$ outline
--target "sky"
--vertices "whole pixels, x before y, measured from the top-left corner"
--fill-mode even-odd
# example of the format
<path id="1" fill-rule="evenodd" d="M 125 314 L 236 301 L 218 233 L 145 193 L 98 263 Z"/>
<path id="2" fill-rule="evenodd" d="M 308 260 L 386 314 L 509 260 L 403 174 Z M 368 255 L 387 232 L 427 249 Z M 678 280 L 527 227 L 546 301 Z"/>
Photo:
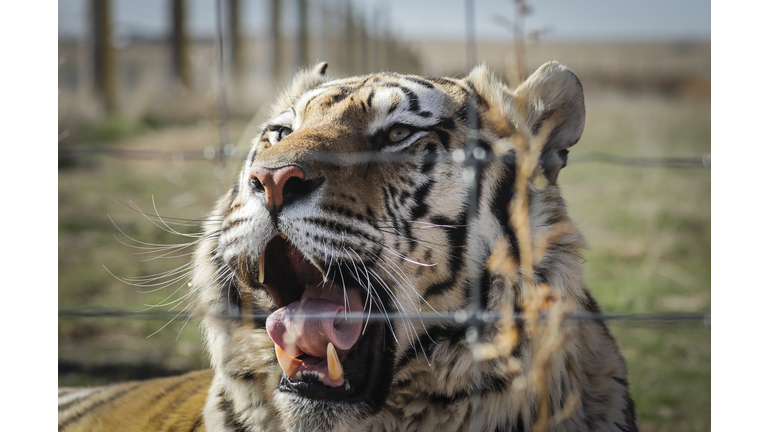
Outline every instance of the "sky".
<path id="1" fill-rule="evenodd" d="M 526 30 L 548 30 L 542 40 L 561 41 L 634 41 L 711 40 L 711 14 L 709 1 L 691 0 L 528 0 L 533 12 L 525 18 Z M 466 34 L 467 0 L 354 0 L 355 7 L 370 19 L 388 20 L 390 28 L 402 39 L 442 38 L 463 39 Z M 139 33 L 156 37 L 166 35 L 170 1 L 146 0 L 113 0 L 118 35 Z M 495 21 L 494 16 L 499 15 L 513 20 L 515 8 L 512 0 L 473 0 L 476 36 L 480 40 L 507 40 L 512 33 Z M 79 34 L 84 28 L 88 0 L 58 0 L 58 29 L 60 37 Z M 190 27 L 194 36 L 213 36 L 215 27 L 215 0 L 188 0 Z M 247 34 L 258 34 L 267 28 L 267 0 L 242 0 L 243 23 Z M 284 0 L 284 16 L 286 27 L 291 28 L 295 0 Z M 310 0 L 310 10 L 316 10 L 321 3 L 332 3 L 339 0 Z"/>

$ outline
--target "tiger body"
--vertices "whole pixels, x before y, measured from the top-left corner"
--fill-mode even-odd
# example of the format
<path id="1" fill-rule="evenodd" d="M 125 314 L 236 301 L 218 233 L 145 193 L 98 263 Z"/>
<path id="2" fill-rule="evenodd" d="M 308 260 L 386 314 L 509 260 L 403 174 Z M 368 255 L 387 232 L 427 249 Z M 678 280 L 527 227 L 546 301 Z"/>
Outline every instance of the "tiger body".
<path id="1" fill-rule="evenodd" d="M 202 419 L 202 411 L 211 382 L 212 376 L 210 371 L 198 371 L 179 376 L 86 389 L 74 388 L 59 388 L 59 431 L 116 431 L 201 432 L 205 431 Z"/>
<path id="2" fill-rule="evenodd" d="M 559 328 L 558 346 L 547 358 L 543 386 L 533 386 L 541 343 L 525 324 L 512 327 L 515 341 L 502 355 L 478 355 L 477 346 L 494 348 L 506 330 L 497 322 L 476 323 L 474 328 L 453 320 L 420 320 L 420 315 L 452 316 L 474 305 L 490 312 L 521 312 L 546 288 L 563 311 L 594 314 L 601 311 L 582 279 L 582 238 L 569 218 L 556 181 L 570 147 L 579 140 L 584 124 L 583 90 L 573 72 L 554 62 L 544 65 L 514 92 L 481 66 L 464 79 L 420 77 L 385 73 L 335 80 L 324 77 L 325 64 L 299 74 L 274 107 L 272 116 L 254 142 L 237 181 L 217 204 L 197 248 L 192 284 L 213 371 L 164 381 L 179 398 L 165 407 L 165 416 L 181 421 L 178 430 L 147 422 L 134 430 L 283 431 L 532 431 L 545 414 L 549 431 L 635 431 L 637 426 L 623 358 L 606 325 L 596 318 Z M 525 184 L 530 243 L 536 246 L 530 283 L 524 283 L 520 234 L 511 227 L 515 183 L 522 169 L 519 137 L 530 141 L 543 137 L 532 176 Z M 128 404 L 137 382 L 112 404 L 98 405 L 97 393 L 80 398 L 86 415 L 60 417 L 60 430 L 76 430 L 102 414 L 139 419 L 142 406 Z M 513 266 L 504 271 L 489 263 L 499 250 Z M 156 390 L 144 396 L 145 403 L 159 397 Z M 472 286 L 479 287 L 480 298 L 473 297 Z M 253 315 L 267 314 L 266 323 Z M 369 319 L 387 314 L 391 319 Z M 549 124 L 546 136 L 538 132 Z M 185 400 L 179 392 L 188 387 Z"/>

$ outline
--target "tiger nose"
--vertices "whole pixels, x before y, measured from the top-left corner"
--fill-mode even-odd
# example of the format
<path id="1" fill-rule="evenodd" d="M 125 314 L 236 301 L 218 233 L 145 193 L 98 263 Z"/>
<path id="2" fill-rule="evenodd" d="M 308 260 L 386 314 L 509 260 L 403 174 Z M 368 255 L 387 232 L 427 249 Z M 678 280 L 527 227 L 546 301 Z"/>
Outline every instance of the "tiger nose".
<path id="1" fill-rule="evenodd" d="M 275 169 L 271 169 L 258 166 L 252 166 L 250 173 L 251 179 L 258 179 L 262 186 L 266 196 L 266 204 L 269 212 L 275 214 L 282 208 L 285 201 L 291 194 L 292 186 L 288 184 L 291 179 L 295 179 L 299 181 L 304 180 L 306 176 L 304 170 L 300 167 L 295 165 L 291 165 Z"/>

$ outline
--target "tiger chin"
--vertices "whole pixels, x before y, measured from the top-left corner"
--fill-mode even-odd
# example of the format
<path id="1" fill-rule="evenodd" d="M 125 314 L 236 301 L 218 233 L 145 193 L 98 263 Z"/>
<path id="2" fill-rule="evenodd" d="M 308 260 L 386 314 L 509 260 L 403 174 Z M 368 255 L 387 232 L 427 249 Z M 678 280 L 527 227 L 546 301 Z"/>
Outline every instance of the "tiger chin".
<path id="1" fill-rule="evenodd" d="M 94 389 L 60 391 L 59 430 L 356 431 L 532 431 L 537 423 L 555 431 L 637 431 L 633 400 L 629 396 L 626 367 L 613 337 L 601 319 L 589 318 L 563 327 L 564 336 L 550 356 L 543 391 L 531 383 L 537 337 L 524 323 L 517 327 L 516 342 L 507 355 L 477 357 L 473 343 L 493 348 L 503 330 L 498 322 L 486 322 L 471 341 L 465 325 L 452 320 L 421 320 L 420 315 L 453 316 L 477 300 L 489 312 L 521 312 L 544 286 L 567 312 L 597 314 L 601 311 L 582 280 L 583 240 L 570 221 L 557 185 L 558 172 L 566 165 L 568 149 L 580 140 L 585 118 L 583 91 L 578 78 L 560 63 L 546 63 L 516 89 L 510 89 L 481 65 L 463 80 L 384 73 L 334 80 L 325 77 L 326 63 L 299 73 L 278 102 L 246 157 L 239 178 L 216 205 L 196 250 L 192 287 L 213 369 L 175 377 Z M 529 240 L 538 245 L 531 283 L 523 283 L 520 237 L 512 226 L 516 181 L 523 170 L 521 142 L 541 141 L 532 177 L 526 181 Z M 504 269 L 489 264 L 499 252 L 512 264 Z M 473 300 L 472 284 L 479 288 L 480 298 Z"/>

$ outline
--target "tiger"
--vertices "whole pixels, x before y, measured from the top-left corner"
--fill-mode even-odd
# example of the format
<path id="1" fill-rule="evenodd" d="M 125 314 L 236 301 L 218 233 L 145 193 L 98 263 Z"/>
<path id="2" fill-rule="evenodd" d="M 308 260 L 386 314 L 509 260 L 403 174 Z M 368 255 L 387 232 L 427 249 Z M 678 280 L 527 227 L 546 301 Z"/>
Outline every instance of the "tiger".
<path id="1" fill-rule="evenodd" d="M 238 179 L 217 202 L 198 239 L 190 285 L 212 369 L 174 377 L 88 389 L 60 389 L 59 431 L 434 431 L 638 431 L 625 362 L 582 275 L 584 239 L 568 215 L 557 181 L 572 146 L 580 140 L 585 124 L 584 91 L 573 71 L 554 61 L 544 64 L 513 90 L 483 64 L 463 78 L 419 76 L 385 72 L 335 80 L 326 76 L 327 62 L 299 72 L 277 101 L 245 158 Z"/>

